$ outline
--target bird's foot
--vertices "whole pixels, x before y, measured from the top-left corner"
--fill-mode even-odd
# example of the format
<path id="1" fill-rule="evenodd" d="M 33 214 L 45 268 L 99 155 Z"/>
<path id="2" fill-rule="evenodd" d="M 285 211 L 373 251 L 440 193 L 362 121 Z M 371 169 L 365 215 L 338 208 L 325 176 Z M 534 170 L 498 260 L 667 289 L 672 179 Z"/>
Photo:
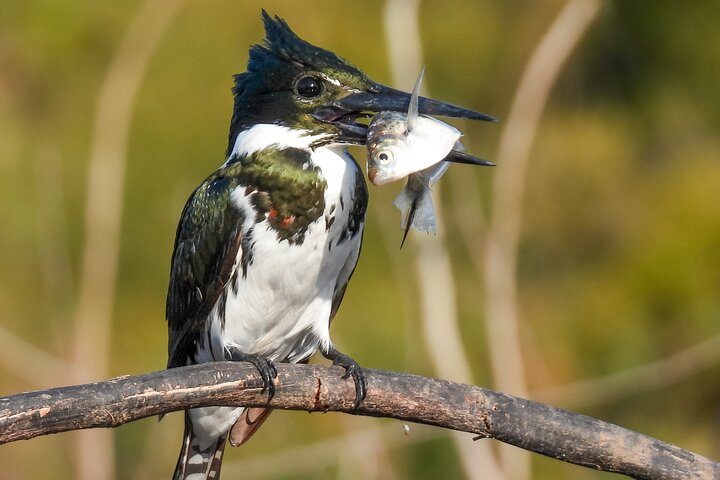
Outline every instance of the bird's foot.
<path id="1" fill-rule="evenodd" d="M 275 387 L 274 380 L 277 376 L 277 371 L 272 361 L 265 357 L 258 355 L 244 353 L 234 347 L 227 347 L 226 350 L 227 353 L 226 357 L 231 361 L 245 361 L 253 364 L 259 372 L 263 382 L 263 387 L 262 392 L 267 390 L 269 396 L 268 400 L 272 399 L 275 393 Z"/>
<path id="2" fill-rule="evenodd" d="M 323 356 L 332 361 L 334 366 L 335 365 L 343 367 L 346 371 L 342 378 L 346 379 L 352 376 L 355 384 L 356 394 L 353 408 L 356 410 L 365 398 L 367 391 L 367 383 L 362 369 L 357 362 L 348 356 L 340 352 L 331 346 L 327 352 L 323 352 Z"/>

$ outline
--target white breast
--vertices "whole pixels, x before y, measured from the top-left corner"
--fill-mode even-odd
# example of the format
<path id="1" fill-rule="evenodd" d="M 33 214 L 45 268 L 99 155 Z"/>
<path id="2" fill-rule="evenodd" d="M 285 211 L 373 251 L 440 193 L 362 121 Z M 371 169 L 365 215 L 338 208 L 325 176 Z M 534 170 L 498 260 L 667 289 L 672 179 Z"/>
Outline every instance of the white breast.
<path id="1" fill-rule="evenodd" d="M 313 354 L 321 345 L 326 348 L 330 345 L 329 320 L 334 292 L 337 284 L 347 282 L 359 254 L 362 230 L 354 237 L 338 243 L 342 229 L 346 226 L 352 205 L 357 175 L 362 175 L 356 164 L 343 147 L 319 147 L 311 156 L 313 164 L 319 167 L 327 184 L 324 215 L 308 227 L 302 244 L 291 244 L 287 241 L 278 241 L 277 235 L 266 220 L 255 225 L 255 211 L 250 200 L 256 192 L 248 193 L 244 187 L 238 187 L 231 195 L 232 203 L 244 213 L 243 235 L 251 235 L 253 261 L 246 271 L 246 277 L 238 271 L 236 290 L 230 286 L 226 301 L 217 303 L 208 321 L 210 345 L 200 346 L 196 361 L 221 360 L 224 347 L 232 345 L 246 353 L 263 355 L 274 361 L 299 361 Z M 239 268 L 242 253 L 239 251 L 234 268 Z M 220 321 L 219 308 L 224 308 L 224 324 Z M 328 229 L 326 221 L 335 217 Z"/>

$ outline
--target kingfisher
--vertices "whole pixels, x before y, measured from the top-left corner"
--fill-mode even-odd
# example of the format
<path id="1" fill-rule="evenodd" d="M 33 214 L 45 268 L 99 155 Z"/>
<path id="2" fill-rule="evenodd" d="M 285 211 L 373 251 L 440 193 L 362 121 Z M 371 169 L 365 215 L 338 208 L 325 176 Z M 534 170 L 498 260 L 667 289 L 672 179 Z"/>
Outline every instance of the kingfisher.
<path id="1" fill-rule="evenodd" d="M 305 363 L 316 351 L 346 370 L 343 378 L 354 380 L 356 408 L 365 398 L 366 384 L 360 365 L 349 356 L 338 351 L 330 339 L 329 327 L 338 310 L 360 254 L 368 192 L 361 169 L 347 151 L 348 145 L 365 145 L 368 125 L 361 120 L 380 111 L 407 111 L 411 95 L 374 82 L 352 64 L 333 53 L 300 39 L 281 18 L 262 11 L 266 37 L 263 43 L 250 47 L 247 71 L 234 77 L 234 105 L 225 162 L 193 191 L 183 209 L 176 233 L 166 308 L 169 335 L 167 368 L 217 361 L 249 361 L 257 368 L 269 397 L 274 394 L 275 362 Z M 173 479 L 219 480 L 223 451 L 228 439 L 234 447 L 246 443 L 270 414 L 270 408 L 207 407 L 186 410 L 184 436 Z M 420 113 L 492 121 L 492 116 L 422 97 L 418 108 Z"/>

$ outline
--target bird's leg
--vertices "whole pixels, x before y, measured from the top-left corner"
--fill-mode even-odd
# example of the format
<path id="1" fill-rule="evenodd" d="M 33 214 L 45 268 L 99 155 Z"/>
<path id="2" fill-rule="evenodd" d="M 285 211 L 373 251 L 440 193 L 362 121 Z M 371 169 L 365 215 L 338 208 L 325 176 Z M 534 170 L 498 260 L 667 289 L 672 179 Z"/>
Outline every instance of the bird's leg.
<path id="1" fill-rule="evenodd" d="M 269 396 L 268 400 L 272 399 L 275 393 L 275 387 L 273 379 L 277 377 L 277 371 L 272 361 L 265 357 L 258 355 L 244 353 L 236 347 L 228 346 L 226 349 L 226 358 L 231 361 L 245 361 L 253 364 L 259 372 L 263 382 L 263 392 L 267 389 Z"/>
<path id="2" fill-rule="evenodd" d="M 346 379 L 352 376 L 355 384 L 356 394 L 353 408 L 357 409 L 366 396 L 367 385 L 365 377 L 361 368 L 357 362 L 348 356 L 340 352 L 332 346 L 330 346 L 327 352 L 321 351 L 324 357 L 332 361 L 334 365 L 340 366 L 344 368 L 346 372 L 341 378 Z"/>

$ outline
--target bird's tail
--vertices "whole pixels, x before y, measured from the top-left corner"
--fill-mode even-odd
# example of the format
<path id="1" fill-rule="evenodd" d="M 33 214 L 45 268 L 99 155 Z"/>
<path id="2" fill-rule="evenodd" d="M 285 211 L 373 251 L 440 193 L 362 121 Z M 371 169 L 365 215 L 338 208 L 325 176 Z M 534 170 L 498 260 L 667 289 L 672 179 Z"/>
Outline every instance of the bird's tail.
<path id="1" fill-rule="evenodd" d="M 182 447 L 172 480 L 219 480 L 223 454 L 227 438 L 227 432 L 208 445 L 200 445 L 198 439 L 192 432 L 192 426 L 187 411 L 185 414 L 185 430 Z"/>

